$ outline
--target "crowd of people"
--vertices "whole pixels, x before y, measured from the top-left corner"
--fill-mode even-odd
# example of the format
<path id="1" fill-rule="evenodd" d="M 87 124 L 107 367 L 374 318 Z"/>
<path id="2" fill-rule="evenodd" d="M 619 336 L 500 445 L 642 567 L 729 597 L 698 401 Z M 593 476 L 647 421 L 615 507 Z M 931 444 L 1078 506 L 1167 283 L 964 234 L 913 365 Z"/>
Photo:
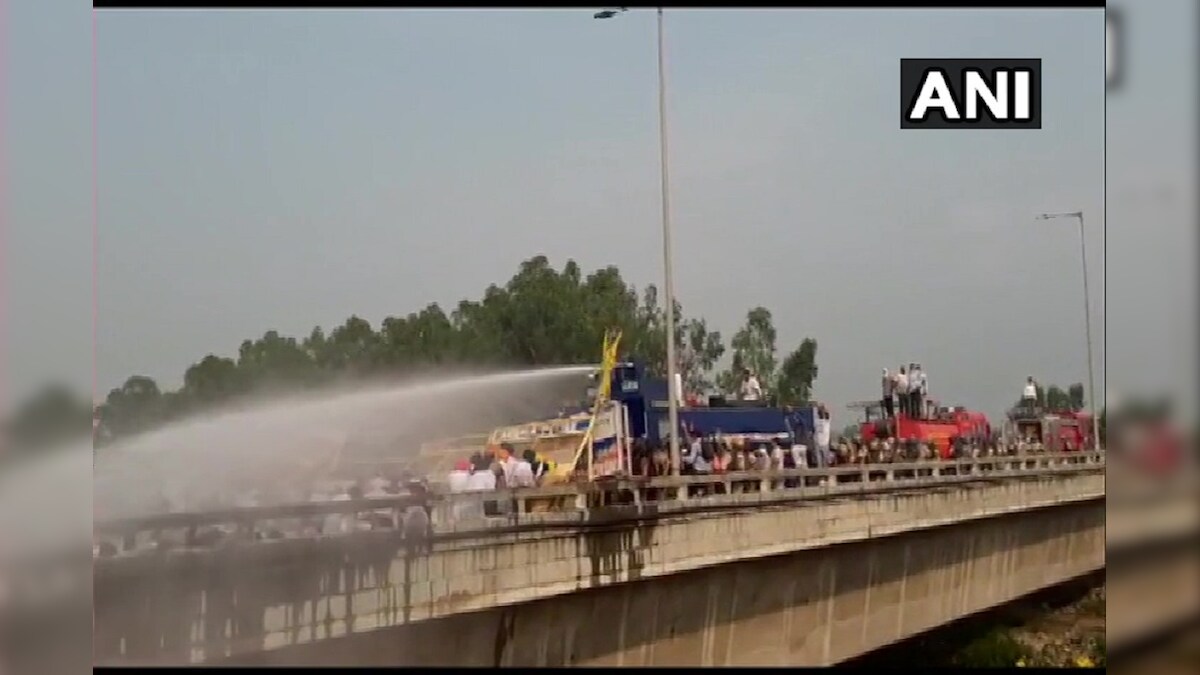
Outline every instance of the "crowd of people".
<path id="1" fill-rule="evenodd" d="M 826 443 L 815 433 L 813 444 L 796 443 L 781 438 L 769 441 L 749 440 L 742 436 L 714 435 L 690 438 L 681 446 L 680 471 L 682 475 L 701 475 L 753 471 L 773 471 L 791 469 L 814 469 L 861 464 L 879 464 L 936 460 L 942 458 L 931 443 L 914 439 L 898 440 L 893 438 L 875 439 L 868 441 L 852 437 L 841 437 Z M 988 440 L 957 438 L 952 442 L 949 459 L 962 459 L 1019 454 L 1038 451 L 1036 444 L 1023 441 L 1006 445 L 993 438 Z M 667 442 L 649 443 L 638 440 L 633 445 L 634 475 L 651 477 L 669 475 L 671 471 Z"/>
<path id="2" fill-rule="evenodd" d="M 491 491 L 510 488 L 533 488 L 546 484 L 556 476 L 556 465 L 530 448 L 518 453 L 510 444 L 502 443 L 457 462 L 447 477 L 446 488 L 450 494 Z M 463 502 L 453 502 L 453 518 L 466 519 L 487 515 L 505 515 L 513 506 L 503 501 Z"/>

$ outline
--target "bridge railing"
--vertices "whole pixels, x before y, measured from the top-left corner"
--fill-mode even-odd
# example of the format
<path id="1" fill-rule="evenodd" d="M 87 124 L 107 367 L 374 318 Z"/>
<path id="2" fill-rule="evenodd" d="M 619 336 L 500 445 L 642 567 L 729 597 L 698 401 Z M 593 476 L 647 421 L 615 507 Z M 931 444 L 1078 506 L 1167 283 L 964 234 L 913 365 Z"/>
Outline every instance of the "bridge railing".
<path id="1" fill-rule="evenodd" d="M 406 510 L 417 505 L 429 510 L 434 533 L 468 532 L 518 525 L 536 526 L 602 520 L 603 513 L 636 514 L 708 509 L 834 497 L 1060 474 L 1104 471 L 1105 459 L 1103 452 L 1075 452 L 878 464 L 858 464 L 819 469 L 762 470 L 700 475 L 645 477 L 620 477 L 589 483 L 462 493 L 441 493 L 239 508 L 191 513 L 173 513 L 96 522 L 93 529 L 102 538 L 121 541 L 110 554 L 164 546 L 191 548 L 212 546 L 217 541 L 327 536 L 374 529 L 400 529 Z"/>

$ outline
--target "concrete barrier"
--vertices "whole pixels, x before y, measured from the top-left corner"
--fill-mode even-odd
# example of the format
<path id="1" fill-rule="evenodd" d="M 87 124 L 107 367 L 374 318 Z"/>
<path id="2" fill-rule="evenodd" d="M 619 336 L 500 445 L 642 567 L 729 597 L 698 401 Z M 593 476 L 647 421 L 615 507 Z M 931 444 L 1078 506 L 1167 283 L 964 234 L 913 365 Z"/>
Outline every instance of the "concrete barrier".
<path id="1" fill-rule="evenodd" d="M 608 519 L 616 520 L 683 512 L 820 499 L 968 484 L 984 478 L 1009 479 L 1104 470 L 1104 454 L 1078 452 L 872 465 L 854 465 L 831 468 L 647 478 L 619 478 L 597 483 L 581 483 L 539 488 L 418 496 L 408 495 L 337 502 L 315 502 L 217 510 L 193 513 L 172 513 L 96 522 L 94 532 L 121 542 L 124 554 L 136 554 L 159 548 L 196 548 L 197 532 L 208 526 L 231 526 L 239 533 L 232 539 L 253 540 L 263 532 L 263 523 L 343 514 L 354 518 L 365 514 L 392 513 L 390 522 L 400 522 L 403 510 L 421 503 L 430 506 L 435 533 L 471 534 L 477 531 L 522 527 L 536 529 Z M 461 518 L 461 513 L 481 513 L 484 501 L 501 506 L 505 515 L 497 517 Z M 531 512 L 530 504 L 552 501 L 557 507 L 549 513 Z M 220 537 L 227 544 L 232 537 Z"/>

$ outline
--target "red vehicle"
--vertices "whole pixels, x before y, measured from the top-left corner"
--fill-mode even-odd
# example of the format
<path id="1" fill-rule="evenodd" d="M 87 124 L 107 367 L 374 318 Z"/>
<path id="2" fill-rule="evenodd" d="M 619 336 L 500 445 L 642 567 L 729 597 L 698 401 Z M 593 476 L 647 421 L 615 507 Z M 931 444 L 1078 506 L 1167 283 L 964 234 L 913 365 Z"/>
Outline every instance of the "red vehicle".
<path id="1" fill-rule="evenodd" d="M 1087 412 L 1073 411 L 1046 412 L 1039 409 L 1024 408 L 1018 407 L 1009 412 L 1009 419 L 1017 438 L 1042 444 L 1047 451 L 1057 452 L 1090 449 L 1094 447 L 1092 416 Z"/>
<path id="2" fill-rule="evenodd" d="M 880 401 L 851 404 L 851 408 L 863 409 L 866 418 L 859 426 L 860 437 L 865 441 L 893 437 L 903 440 L 918 440 L 930 444 L 944 460 L 953 456 L 953 439 L 960 438 L 970 441 L 988 441 L 992 435 L 991 424 L 983 413 L 958 407 L 939 407 L 931 404 L 931 414 L 922 418 L 914 418 L 898 413 L 894 419 L 887 419 L 883 413 Z"/>

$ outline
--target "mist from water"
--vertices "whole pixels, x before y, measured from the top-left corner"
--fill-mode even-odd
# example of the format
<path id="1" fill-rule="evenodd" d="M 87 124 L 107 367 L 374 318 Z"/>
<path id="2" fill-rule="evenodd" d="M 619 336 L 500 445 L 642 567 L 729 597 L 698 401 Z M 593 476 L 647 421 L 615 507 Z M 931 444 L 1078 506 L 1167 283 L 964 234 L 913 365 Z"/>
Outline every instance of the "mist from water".
<path id="1" fill-rule="evenodd" d="M 97 450 L 94 477 L 95 519 L 141 516 L 170 511 L 193 511 L 228 506 L 236 495 L 255 493 L 259 504 L 303 500 L 336 455 L 342 462 L 414 456 L 422 442 L 472 433 L 483 433 L 501 425 L 548 417 L 566 400 L 580 398 L 586 387 L 584 377 L 594 366 L 571 366 L 476 376 L 432 378 L 390 386 L 280 398 L 239 410 L 186 420 Z"/>
<path id="2" fill-rule="evenodd" d="M 0 472 L 0 576 L 5 564 L 15 559 L 35 559 L 39 557 L 57 555 L 70 551 L 86 551 L 92 535 L 92 444 L 86 436 L 74 442 L 44 449 L 39 454 L 6 466 Z"/>

